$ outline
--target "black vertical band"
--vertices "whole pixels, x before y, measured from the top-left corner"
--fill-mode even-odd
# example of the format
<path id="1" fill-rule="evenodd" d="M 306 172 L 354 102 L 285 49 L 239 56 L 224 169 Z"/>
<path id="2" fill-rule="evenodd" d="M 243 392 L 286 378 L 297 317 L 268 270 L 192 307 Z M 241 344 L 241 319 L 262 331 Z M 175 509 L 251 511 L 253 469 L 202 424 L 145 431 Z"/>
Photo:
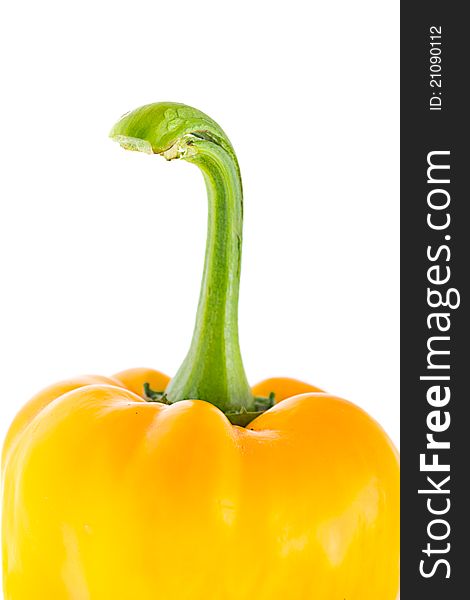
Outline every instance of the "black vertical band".
<path id="1" fill-rule="evenodd" d="M 470 536 L 470 422 L 468 418 L 470 399 L 470 333 L 468 308 L 470 269 L 470 235 L 467 224 L 470 205 L 469 185 L 470 173 L 470 100 L 467 81 L 470 71 L 470 28 L 463 14 L 465 3 L 429 0 L 425 2 L 401 2 L 401 330 L 401 356 L 402 564 L 401 600 L 460 598 L 469 595 L 470 566 L 466 566 Z"/>

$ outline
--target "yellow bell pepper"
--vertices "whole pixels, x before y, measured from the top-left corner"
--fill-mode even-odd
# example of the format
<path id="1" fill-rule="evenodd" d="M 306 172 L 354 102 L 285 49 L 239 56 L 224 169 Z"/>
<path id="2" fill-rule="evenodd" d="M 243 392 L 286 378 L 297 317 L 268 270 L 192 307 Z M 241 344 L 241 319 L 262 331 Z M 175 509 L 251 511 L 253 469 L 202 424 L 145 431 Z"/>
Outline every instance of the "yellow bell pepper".
<path id="1" fill-rule="evenodd" d="M 109 377 L 87 376 L 53 385 L 34 397 L 19 413 L 8 432 L 2 455 L 3 501 L 3 576 L 5 600 L 395 600 L 399 591 L 399 458 L 390 440 L 378 424 L 357 406 L 294 379 L 269 379 L 249 389 L 239 352 L 237 314 L 241 243 L 242 205 L 241 179 L 232 146 L 219 126 L 203 113 L 183 105 L 166 103 L 146 106 L 123 117 L 110 133 L 123 147 L 187 160 L 201 167 L 209 194 L 209 228 L 204 274 L 193 340 L 185 360 L 173 379 L 151 369 L 132 369 Z"/>

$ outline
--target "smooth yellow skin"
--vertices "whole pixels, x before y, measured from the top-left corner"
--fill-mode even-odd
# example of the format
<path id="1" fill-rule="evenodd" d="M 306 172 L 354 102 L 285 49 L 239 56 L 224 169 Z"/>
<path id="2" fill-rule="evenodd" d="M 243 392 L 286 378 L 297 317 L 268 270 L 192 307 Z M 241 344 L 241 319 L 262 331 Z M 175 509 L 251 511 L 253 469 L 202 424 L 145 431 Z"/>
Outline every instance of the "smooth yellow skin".
<path id="1" fill-rule="evenodd" d="M 141 394 L 144 381 L 154 389 L 164 389 L 170 379 L 154 370 L 136 369 L 112 376 L 82 378 L 52 386 L 34 398 L 20 413 L 10 429 L 4 448 L 2 470 L 4 485 L 3 548 L 5 600 L 395 600 L 398 593 L 399 565 L 399 469 L 397 453 L 381 427 L 358 407 L 295 380 L 273 378 L 254 387 L 255 394 L 275 392 L 278 403 L 244 428 L 232 426 L 220 410 L 203 400 L 182 401 L 169 406 L 145 401 Z"/>

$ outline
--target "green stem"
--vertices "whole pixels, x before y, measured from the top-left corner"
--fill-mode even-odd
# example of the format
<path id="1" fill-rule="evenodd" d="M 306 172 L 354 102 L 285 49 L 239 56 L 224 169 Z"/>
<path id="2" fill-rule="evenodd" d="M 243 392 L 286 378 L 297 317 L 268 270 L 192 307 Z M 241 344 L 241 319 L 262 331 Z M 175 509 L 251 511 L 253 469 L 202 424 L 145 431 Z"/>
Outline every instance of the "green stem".
<path id="1" fill-rule="evenodd" d="M 145 106 L 124 116 L 114 127 L 109 135 L 127 149 L 159 154 L 170 160 L 180 158 L 197 165 L 202 172 L 206 185 L 209 204 L 208 229 L 204 270 L 193 338 L 187 356 L 166 391 L 167 401 L 171 403 L 186 399 L 200 399 L 210 402 L 232 417 L 232 422 L 244 424 L 247 420 L 246 412 L 253 416 L 260 412 L 247 381 L 240 353 L 238 331 L 238 307 L 242 236 L 243 204 L 241 177 L 235 153 L 225 133 L 213 120 L 199 111 L 181 104 L 159 103 Z"/>

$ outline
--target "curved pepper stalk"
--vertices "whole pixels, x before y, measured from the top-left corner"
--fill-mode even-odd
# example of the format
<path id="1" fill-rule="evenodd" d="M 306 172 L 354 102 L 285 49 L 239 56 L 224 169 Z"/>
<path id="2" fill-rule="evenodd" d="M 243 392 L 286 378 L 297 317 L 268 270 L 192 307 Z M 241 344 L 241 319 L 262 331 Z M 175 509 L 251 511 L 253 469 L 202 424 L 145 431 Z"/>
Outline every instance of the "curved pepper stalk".
<path id="1" fill-rule="evenodd" d="M 168 160 L 182 159 L 198 166 L 203 175 L 207 190 L 209 207 L 208 230 L 203 276 L 193 338 L 187 355 L 177 373 L 165 391 L 165 402 L 172 403 L 187 399 L 199 399 L 207 401 L 218 407 L 236 424 L 245 425 L 264 410 L 270 406 L 272 399 L 260 399 L 253 396 L 246 377 L 240 352 L 238 330 L 238 306 L 242 242 L 243 198 L 241 177 L 237 159 L 229 139 L 217 123 L 199 110 L 177 103 L 157 103 L 142 107 L 123 116 L 109 135 L 125 149 L 161 155 Z"/>

